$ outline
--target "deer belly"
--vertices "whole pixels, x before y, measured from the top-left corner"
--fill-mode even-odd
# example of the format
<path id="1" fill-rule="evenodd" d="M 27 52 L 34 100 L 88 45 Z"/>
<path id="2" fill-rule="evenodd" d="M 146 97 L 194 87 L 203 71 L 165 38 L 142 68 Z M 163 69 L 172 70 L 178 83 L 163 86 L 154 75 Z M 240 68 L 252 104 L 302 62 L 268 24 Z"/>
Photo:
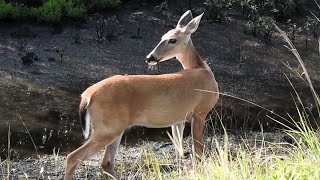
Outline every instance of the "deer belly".
<path id="1" fill-rule="evenodd" d="M 166 112 L 168 113 L 162 112 L 164 113 L 157 112 L 156 113 L 146 114 L 141 115 L 136 118 L 135 117 L 134 125 L 145 126 L 145 127 L 154 128 L 161 128 L 168 127 L 175 124 L 186 121 L 186 120 L 190 113 L 188 112 L 180 113 L 174 112 L 176 113 L 172 113 Z"/>

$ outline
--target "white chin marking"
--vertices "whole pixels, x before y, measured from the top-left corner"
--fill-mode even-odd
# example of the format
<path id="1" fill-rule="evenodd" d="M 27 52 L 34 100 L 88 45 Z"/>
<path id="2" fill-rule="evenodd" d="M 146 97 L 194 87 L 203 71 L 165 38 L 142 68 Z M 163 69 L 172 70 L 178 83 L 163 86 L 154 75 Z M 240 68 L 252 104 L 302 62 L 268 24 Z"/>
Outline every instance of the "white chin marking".
<path id="1" fill-rule="evenodd" d="M 158 64 L 158 62 L 154 61 L 152 61 L 147 64 L 150 66 L 154 66 Z"/>

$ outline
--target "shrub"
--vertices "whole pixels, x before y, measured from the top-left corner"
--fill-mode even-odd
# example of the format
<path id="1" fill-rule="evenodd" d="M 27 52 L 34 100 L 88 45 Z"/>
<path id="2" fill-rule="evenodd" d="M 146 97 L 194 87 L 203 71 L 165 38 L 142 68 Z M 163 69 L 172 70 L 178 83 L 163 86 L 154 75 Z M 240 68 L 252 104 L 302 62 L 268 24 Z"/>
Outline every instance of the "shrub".
<path id="1" fill-rule="evenodd" d="M 30 8 L 28 16 L 34 18 L 39 16 L 39 9 L 37 8 L 32 8 L 34 7 Z"/>
<path id="2" fill-rule="evenodd" d="M 80 18 L 84 16 L 86 12 L 87 11 L 85 5 L 81 3 L 82 4 L 77 5 L 71 0 L 67 0 L 69 1 L 66 1 L 64 5 L 65 11 L 67 17 L 76 18 Z"/>
<path id="3" fill-rule="evenodd" d="M 205 6 L 207 11 L 208 11 L 210 18 L 215 19 L 221 20 L 224 16 L 223 13 L 230 8 L 231 8 L 235 1 L 236 0 L 206 0 L 204 3 Z"/>
<path id="4" fill-rule="evenodd" d="M 77 3 L 71 0 L 50 0 L 46 2 L 40 7 L 39 7 L 38 11 L 35 9 L 32 10 L 34 11 L 30 14 L 36 15 L 38 18 L 38 20 L 48 22 L 55 23 L 59 21 L 64 17 L 77 18 L 83 18 L 86 12 L 86 8 L 81 2 Z"/>
<path id="5" fill-rule="evenodd" d="M 307 21 L 305 22 L 304 29 L 308 30 L 306 31 L 311 31 L 314 38 L 318 38 L 318 35 L 319 23 L 318 19 L 314 17 L 307 17 Z"/>
<path id="6" fill-rule="evenodd" d="M 260 19 L 259 17 L 258 24 L 258 35 L 260 38 L 261 39 L 267 44 L 271 41 L 272 35 L 273 23 L 273 19 L 269 17 L 261 17 Z"/>
<path id="7" fill-rule="evenodd" d="M 240 3 L 240 5 L 242 9 L 242 16 L 246 18 L 253 19 L 255 19 L 258 14 L 259 14 L 258 7 L 253 1 L 249 0 L 241 0 Z"/>
<path id="8" fill-rule="evenodd" d="M 29 13 L 29 9 L 26 7 L 22 5 L 18 5 L 14 7 L 13 6 L 11 13 L 11 17 L 14 19 L 23 19 L 27 17 L 28 17 Z"/>
<path id="9" fill-rule="evenodd" d="M 295 1 L 293 0 L 284 0 L 282 1 L 275 1 L 274 3 L 273 10 L 272 8 L 273 16 L 278 20 L 282 20 L 280 21 L 286 20 L 292 17 L 296 13 L 297 5 Z"/>
<path id="10" fill-rule="evenodd" d="M 120 3 L 120 0 L 85 0 L 87 1 L 79 0 L 46 0 L 43 4 L 35 3 L 40 6 L 27 6 L 23 4 L 18 4 L 20 3 L 15 4 L 9 3 L 4 0 L 0 0 L 0 18 L 24 19 L 27 18 L 35 18 L 39 21 L 47 22 L 51 23 L 55 23 L 59 22 L 62 18 L 83 18 L 87 11 L 87 9 L 95 10 L 110 9 L 118 7 Z"/>
<path id="11" fill-rule="evenodd" d="M 6 3 L 4 0 L 0 0 L 0 18 L 5 18 L 22 19 L 28 17 L 30 13 L 29 12 L 29 8 L 23 5 L 15 5 L 15 6 L 10 3 Z"/>
<path id="12" fill-rule="evenodd" d="M 256 20 L 249 20 L 244 26 L 244 31 L 245 33 L 253 35 L 253 36 L 258 38 L 263 41 L 267 44 L 271 41 L 272 36 L 273 20 L 272 18 L 263 16 L 264 17 L 261 17 Z"/>
<path id="13" fill-rule="evenodd" d="M 49 0 L 42 5 L 44 6 L 39 7 L 38 14 L 38 19 L 41 21 L 51 22 L 52 23 L 60 21 L 62 17 L 63 13 L 63 8 L 64 0 Z"/>
<path id="14" fill-rule="evenodd" d="M 4 0 L 0 0 L 0 18 L 4 18 L 9 17 L 9 16 L 12 12 L 14 8 L 12 4 L 8 3 L 7 4 Z"/>
<path id="15" fill-rule="evenodd" d="M 237 7 L 241 7 L 242 11 L 242 15 L 246 18 L 253 20 L 256 18 L 263 16 L 272 16 L 276 19 L 282 21 L 292 18 L 296 14 L 299 9 L 299 7 L 303 7 L 304 0 L 207 0 L 203 3 L 209 13 L 211 18 L 215 18 L 214 19 L 223 17 L 224 14 L 228 14 L 233 8 L 237 9 Z"/>

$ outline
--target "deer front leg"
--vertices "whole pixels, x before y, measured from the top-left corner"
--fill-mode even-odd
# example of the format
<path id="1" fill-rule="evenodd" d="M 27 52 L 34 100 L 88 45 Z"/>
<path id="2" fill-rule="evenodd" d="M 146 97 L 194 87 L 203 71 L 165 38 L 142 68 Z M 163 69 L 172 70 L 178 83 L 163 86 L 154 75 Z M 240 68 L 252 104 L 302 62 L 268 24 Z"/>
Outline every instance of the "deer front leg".
<path id="1" fill-rule="evenodd" d="M 200 114 L 194 113 L 193 117 L 194 117 L 193 121 L 192 122 L 192 128 L 193 146 L 193 154 L 197 159 L 202 157 L 203 151 L 203 136 L 204 130 L 205 120 L 207 113 L 203 114 Z"/>
<path id="2" fill-rule="evenodd" d="M 171 126 L 172 132 L 172 137 L 174 142 L 176 158 L 176 159 L 178 163 L 178 160 L 183 158 L 184 155 L 183 150 L 183 133 L 185 126 L 185 122 L 180 122 L 182 123 L 176 124 Z"/>
<path id="3" fill-rule="evenodd" d="M 117 152 L 119 145 L 120 144 L 123 133 L 123 131 L 113 142 L 105 147 L 104 157 L 103 158 L 101 163 L 101 167 L 102 167 L 104 171 L 108 173 L 114 177 L 115 177 L 114 167 L 115 163 L 115 156 Z"/>

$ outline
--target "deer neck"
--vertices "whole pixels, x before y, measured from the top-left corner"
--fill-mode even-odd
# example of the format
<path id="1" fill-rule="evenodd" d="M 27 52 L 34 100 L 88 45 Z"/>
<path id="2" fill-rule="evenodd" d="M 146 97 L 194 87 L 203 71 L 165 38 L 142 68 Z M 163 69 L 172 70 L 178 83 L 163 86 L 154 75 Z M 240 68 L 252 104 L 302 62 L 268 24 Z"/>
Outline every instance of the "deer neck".
<path id="1" fill-rule="evenodd" d="M 195 48 L 191 40 L 192 39 L 190 39 L 185 50 L 185 52 L 180 55 L 179 55 L 176 57 L 180 62 L 182 65 L 184 69 L 188 69 L 203 68 L 208 68 L 210 69 L 206 63 L 204 62 Z"/>

